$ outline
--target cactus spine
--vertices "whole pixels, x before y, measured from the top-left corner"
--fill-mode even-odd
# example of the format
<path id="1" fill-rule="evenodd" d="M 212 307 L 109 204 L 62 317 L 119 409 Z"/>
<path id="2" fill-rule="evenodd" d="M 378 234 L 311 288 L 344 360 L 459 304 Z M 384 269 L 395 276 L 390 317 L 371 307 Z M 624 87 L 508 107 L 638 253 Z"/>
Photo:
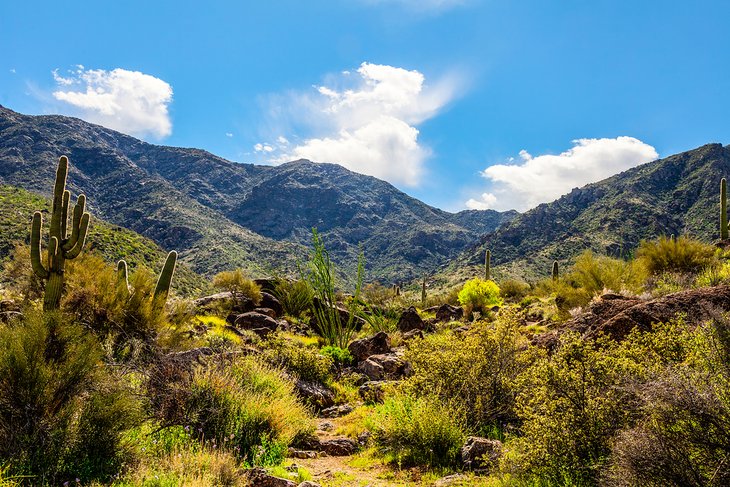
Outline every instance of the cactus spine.
<path id="1" fill-rule="evenodd" d="M 722 177 L 720 185 L 720 239 L 723 241 L 728 240 L 728 229 L 727 206 L 727 198 L 726 179 Z"/>
<path id="2" fill-rule="evenodd" d="M 58 309 L 64 284 L 65 261 L 78 257 L 85 243 L 90 219 L 90 215 L 85 211 L 86 197 L 82 193 L 78 198 L 73 211 L 71 232 L 69 236 L 67 227 L 69 214 L 70 193 L 66 188 L 66 183 L 68 171 L 68 159 L 65 155 L 59 159 L 54 188 L 48 246 L 47 264 L 44 268 L 41 257 L 41 244 L 42 216 L 41 212 L 36 211 L 33 216 L 31 231 L 31 262 L 34 273 L 40 278 L 46 281 L 44 299 L 44 310 Z"/>
<path id="3" fill-rule="evenodd" d="M 557 281 L 559 278 L 559 269 L 558 262 L 556 261 L 553 262 L 552 271 L 552 277 L 553 281 Z"/>
<path id="4" fill-rule="evenodd" d="M 491 254 L 490 250 L 486 250 L 485 255 L 485 280 L 490 280 L 490 268 Z"/>
<path id="5" fill-rule="evenodd" d="M 178 255 L 176 251 L 170 251 L 162 270 L 158 278 L 152 299 L 156 305 L 164 306 L 168 296 L 173 275 L 176 267 L 176 263 Z M 124 293 L 127 298 L 130 296 L 130 290 L 128 276 L 128 267 L 125 260 L 119 260 L 117 267 L 117 284 L 120 291 Z"/>

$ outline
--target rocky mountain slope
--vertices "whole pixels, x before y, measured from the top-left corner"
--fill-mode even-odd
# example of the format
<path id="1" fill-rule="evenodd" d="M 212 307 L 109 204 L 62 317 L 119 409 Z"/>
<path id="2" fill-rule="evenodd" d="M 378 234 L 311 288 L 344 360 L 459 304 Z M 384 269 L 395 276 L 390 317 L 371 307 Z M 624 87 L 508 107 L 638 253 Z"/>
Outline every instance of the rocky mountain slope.
<path id="1" fill-rule="evenodd" d="M 724 147 L 720 144 L 709 144 L 698 148 L 639 166 L 602 181 L 577 189 L 553 202 L 541 205 L 519 216 L 496 231 L 482 238 L 480 243 L 471 247 L 441 271 L 453 281 L 462 279 L 467 275 L 480 273 L 486 247 L 492 250 L 492 265 L 497 267 L 497 273 L 525 279 L 532 279 L 549 276 L 553 259 L 568 264 L 574 257 L 586 249 L 614 256 L 632 254 L 642 239 L 651 239 L 661 235 L 677 235 L 686 234 L 709 242 L 719 238 L 719 184 L 721 178 L 730 176 L 730 146 Z"/>
<path id="2" fill-rule="evenodd" d="M 180 250 L 182 259 L 198 272 L 209 275 L 227 268 L 242 266 L 255 275 L 273 272 L 291 272 L 311 239 L 311 227 L 318 227 L 336 263 L 352 269 L 360 245 L 366 254 L 368 278 L 393 282 L 413 278 L 446 262 L 485 233 L 514 217 L 516 212 L 499 213 L 494 211 L 450 213 L 430 207 L 376 178 L 357 174 L 333 164 L 318 164 L 302 160 L 275 167 L 233 163 L 201 150 L 158 146 L 73 118 L 61 116 L 26 116 L 0 106 L 0 182 L 48 195 L 58 155 L 67 154 L 71 162 L 69 185 L 73 193 L 84 192 L 95 215 L 149 237 L 164 248 Z"/>
<path id="3" fill-rule="evenodd" d="M 132 271 L 139 266 L 143 266 L 157 273 L 161 269 L 166 257 L 166 252 L 150 240 L 132 231 L 106 222 L 94 217 L 90 226 L 87 241 L 87 249 L 96 252 L 109 262 L 114 263 L 124 258 Z M 10 256 L 16 244 L 28 244 L 30 239 L 29 231 L 33 213 L 39 210 L 43 212 L 45 220 L 44 224 L 47 231 L 48 219 L 51 204 L 49 200 L 17 187 L 0 184 L 0 257 L 0 269 L 5 265 L 4 258 Z M 172 285 L 173 291 L 182 295 L 195 295 L 208 288 L 208 282 L 184 264 L 177 266 Z"/>

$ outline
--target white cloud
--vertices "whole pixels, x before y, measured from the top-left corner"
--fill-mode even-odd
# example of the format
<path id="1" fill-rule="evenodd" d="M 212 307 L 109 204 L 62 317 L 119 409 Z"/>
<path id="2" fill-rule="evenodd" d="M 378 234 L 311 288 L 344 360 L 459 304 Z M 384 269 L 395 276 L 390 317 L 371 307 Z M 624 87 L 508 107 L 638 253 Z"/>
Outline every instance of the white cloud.
<path id="1" fill-rule="evenodd" d="M 14 68 L 12 68 L 9 70 L 11 74 L 16 74 L 16 69 Z"/>
<path id="2" fill-rule="evenodd" d="M 167 106 L 172 102 L 173 88 L 166 82 L 153 76 L 136 71 L 131 71 L 119 68 L 110 71 L 87 69 L 80 65 L 67 76 L 62 76 L 54 69 L 53 76 L 58 88 L 52 93 L 56 99 L 71 105 L 81 118 L 132 135 L 160 138 L 169 136 L 173 130 Z"/>
<path id="3" fill-rule="evenodd" d="M 425 162 L 431 151 L 419 142 L 417 125 L 437 115 L 455 95 L 457 84 L 455 79 L 449 78 L 428 86 L 423 74 L 417 71 L 383 65 L 364 63 L 357 70 L 356 75 L 341 75 L 331 80 L 330 86 L 318 86 L 315 93 L 297 94 L 289 103 L 278 99 L 277 106 L 286 104 L 293 116 L 301 118 L 305 127 L 311 134 L 300 143 L 289 149 L 287 139 L 279 140 L 280 153 L 270 160 L 276 162 L 304 158 L 319 162 L 331 162 L 338 163 L 354 171 L 375 176 L 397 184 L 416 185 L 422 178 Z"/>
<path id="4" fill-rule="evenodd" d="M 269 153 L 274 151 L 274 149 L 271 145 L 262 143 L 258 143 L 254 145 L 254 150 L 257 152 L 265 152 Z"/>
<path id="5" fill-rule="evenodd" d="M 481 195 L 479 199 L 469 199 L 466 203 L 467 209 L 478 210 L 484 210 L 492 208 L 497 204 L 497 198 L 494 194 L 485 192 Z"/>
<path id="6" fill-rule="evenodd" d="M 226 137 L 231 138 L 235 135 L 234 134 L 230 132 L 227 132 L 225 133 Z"/>
<path id="7" fill-rule="evenodd" d="M 466 202 L 467 207 L 477 209 L 491 208 L 504 210 L 513 208 L 522 211 L 546 202 L 553 201 L 576 187 L 580 187 L 592 182 L 596 182 L 633 167 L 656 159 L 658 155 L 653 147 L 633 137 L 622 136 L 617 138 L 581 139 L 573 141 L 574 146 L 561 154 L 533 156 L 524 150 L 520 152 L 521 164 L 500 164 L 489 166 L 481 174 L 491 182 L 491 192 L 483 194 L 479 200 L 471 199 Z"/>

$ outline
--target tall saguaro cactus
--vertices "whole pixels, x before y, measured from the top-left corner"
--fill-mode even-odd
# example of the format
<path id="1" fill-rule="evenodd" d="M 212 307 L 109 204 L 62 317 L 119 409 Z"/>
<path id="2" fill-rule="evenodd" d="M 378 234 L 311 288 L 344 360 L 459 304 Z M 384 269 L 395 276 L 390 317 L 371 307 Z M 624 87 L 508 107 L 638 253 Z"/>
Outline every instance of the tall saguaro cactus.
<path id="1" fill-rule="evenodd" d="M 173 275 L 176 267 L 176 263 L 178 255 L 176 251 L 171 251 L 168 255 L 162 270 L 159 276 L 153 295 L 152 299 L 155 304 L 159 306 L 164 306 L 168 296 Z M 119 260 L 117 267 L 117 280 L 119 289 L 128 296 L 130 292 L 128 276 L 128 267 L 125 260 Z"/>
<path id="2" fill-rule="evenodd" d="M 723 241 L 728 240 L 728 229 L 727 206 L 727 196 L 726 179 L 722 177 L 720 185 L 720 239 Z"/>
<path id="3" fill-rule="evenodd" d="M 486 250 L 485 255 L 485 280 L 490 280 L 490 274 L 491 256 L 491 252 L 490 250 Z"/>
<path id="4" fill-rule="evenodd" d="M 422 282 L 421 299 L 422 306 L 425 306 L 427 297 L 427 290 L 426 285 L 427 287 L 427 282 L 426 275 L 424 275 L 423 278 Z"/>
<path id="5" fill-rule="evenodd" d="M 559 278 L 559 270 L 558 261 L 554 261 L 553 263 L 552 270 L 552 277 L 553 281 L 557 281 Z"/>
<path id="6" fill-rule="evenodd" d="M 80 253 L 85 243 L 89 224 L 90 216 L 85 210 L 86 198 L 83 194 L 79 195 L 73 211 L 71 233 L 68 235 L 68 223 L 70 199 L 70 191 L 66 190 L 66 183 L 69 163 L 67 156 L 61 156 L 58 164 L 54 189 L 49 236 L 47 266 L 43 265 L 41 255 L 42 214 L 37 210 L 33 216 L 31 232 L 31 262 L 34 273 L 40 278 L 46 281 L 44 300 L 44 310 L 53 310 L 59 307 L 64 281 L 65 261 L 76 258 Z"/>

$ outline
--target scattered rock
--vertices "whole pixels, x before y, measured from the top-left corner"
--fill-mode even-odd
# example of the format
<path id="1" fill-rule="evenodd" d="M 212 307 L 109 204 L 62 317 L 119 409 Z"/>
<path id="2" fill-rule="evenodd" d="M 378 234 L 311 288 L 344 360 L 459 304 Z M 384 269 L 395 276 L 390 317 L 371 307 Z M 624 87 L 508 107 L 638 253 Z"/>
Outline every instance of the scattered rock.
<path id="1" fill-rule="evenodd" d="M 334 406 L 321 410 L 320 417 L 327 418 L 335 418 L 347 415 L 348 414 L 353 411 L 354 408 L 348 404 L 344 404 L 340 405 Z"/>
<path id="2" fill-rule="evenodd" d="M 276 318 L 276 313 L 273 309 L 269 308 L 259 307 L 252 310 L 255 312 L 261 314 L 263 314 L 272 318 Z"/>
<path id="3" fill-rule="evenodd" d="M 385 381 L 369 381 L 358 388 L 358 393 L 365 403 L 383 403 L 385 395 L 385 389 L 387 382 Z"/>
<path id="4" fill-rule="evenodd" d="M 288 458 L 307 459 L 314 459 L 318 457 L 318 453 L 316 451 L 298 450 L 290 447 L 288 450 Z"/>
<path id="5" fill-rule="evenodd" d="M 370 441 L 372 435 L 369 430 L 368 432 L 367 430 L 362 432 L 358 435 L 357 440 L 358 444 L 362 447 L 366 447 Z"/>
<path id="6" fill-rule="evenodd" d="M 462 307 L 458 307 L 447 304 L 442 304 L 436 312 L 436 317 L 437 321 L 442 322 L 454 321 L 462 319 L 464 315 L 464 311 Z"/>
<path id="7" fill-rule="evenodd" d="M 272 293 L 276 286 L 276 279 L 270 278 L 257 278 L 252 281 L 259 286 L 263 292 Z"/>
<path id="8" fill-rule="evenodd" d="M 262 487 L 297 487 L 297 484 L 289 480 L 269 475 L 265 468 L 252 468 L 245 471 L 245 477 L 251 486 Z"/>
<path id="9" fill-rule="evenodd" d="M 264 328 L 274 332 L 278 328 L 279 324 L 276 320 L 267 315 L 252 311 L 238 315 L 235 320 L 234 325 L 235 327 L 246 330 L 251 330 L 255 331 Z"/>
<path id="10" fill-rule="evenodd" d="M 166 355 L 167 359 L 178 363 L 187 365 L 196 362 L 203 365 L 202 357 L 213 355 L 214 351 L 209 347 L 201 347 L 185 351 L 171 353 Z"/>
<path id="11" fill-rule="evenodd" d="M 390 339 L 387 333 L 381 331 L 369 337 L 358 340 L 356 340 L 349 344 L 348 349 L 356 362 L 362 362 L 372 355 L 387 353 L 391 351 L 390 343 Z"/>
<path id="12" fill-rule="evenodd" d="M 467 485 L 466 483 L 468 480 L 468 476 L 464 474 L 456 473 L 442 478 L 436 481 L 433 485 L 433 487 L 447 487 L 463 485 Z"/>
<path id="13" fill-rule="evenodd" d="M 17 319 L 21 319 L 23 318 L 23 314 L 21 312 L 17 311 L 4 311 L 0 312 L 0 322 L 4 323 L 8 323 L 13 320 Z"/>
<path id="14" fill-rule="evenodd" d="M 262 292 L 261 294 L 262 298 L 259 304 L 260 308 L 267 308 L 272 310 L 276 314 L 272 317 L 277 317 L 283 315 L 283 307 L 277 298 L 268 292 Z"/>
<path id="15" fill-rule="evenodd" d="M 4 299 L 0 301 L 0 312 L 21 312 L 21 307 L 14 300 L 10 299 Z"/>
<path id="16" fill-rule="evenodd" d="M 324 421 L 319 424 L 318 429 L 322 430 L 323 431 L 332 431 L 334 428 L 334 424 L 328 421 Z"/>
<path id="17" fill-rule="evenodd" d="M 395 354 L 384 354 L 372 355 L 358 366 L 358 370 L 367 376 L 372 380 L 378 380 L 389 379 L 396 380 L 405 376 L 409 368 L 407 363 Z"/>
<path id="18" fill-rule="evenodd" d="M 256 307 L 253 301 L 245 297 L 236 297 L 230 292 L 222 292 L 194 300 L 193 305 L 198 309 L 202 311 L 208 311 L 222 309 L 228 309 L 234 313 L 244 313 L 252 310 Z"/>
<path id="19" fill-rule="evenodd" d="M 296 380 L 295 387 L 301 397 L 318 410 L 323 410 L 334 405 L 335 393 L 320 383 L 300 380 Z"/>
<path id="20" fill-rule="evenodd" d="M 321 485 L 311 481 L 304 481 L 297 486 L 300 487 L 322 487 L 320 486 Z"/>
<path id="21" fill-rule="evenodd" d="M 404 311 L 399 319 L 397 326 L 400 331 L 407 332 L 416 329 L 424 330 L 426 327 L 424 322 L 419 315 L 415 307 L 411 306 L 411 307 Z"/>
<path id="22" fill-rule="evenodd" d="M 471 328 L 471 327 L 467 325 L 463 325 L 458 327 L 453 330 L 454 333 L 460 334 L 468 332 Z"/>
<path id="23" fill-rule="evenodd" d="M 404 341 L 407 341 L 415 338 L 419 338 L 423 339 L 424 335 L 422 330 L 416 329 L 410 331 L 403 334 L 402 337 Z"/>
<path id="24" fill-rule="evenodd" d="M 357 442 L 349 438 L 338 438 L 320 442 L 320 450 L 330 456 L 348 456 L 354 454 L 358 448 Z"/>
<path id="25" fill-rule="evenodd" d="M 465 443 L 460 450 L 460 457 L 464 468 L 468 470 L 490 470 L 495 466 L 502 453 L 502 442 L 480 437 L 468 437 Z"/>

